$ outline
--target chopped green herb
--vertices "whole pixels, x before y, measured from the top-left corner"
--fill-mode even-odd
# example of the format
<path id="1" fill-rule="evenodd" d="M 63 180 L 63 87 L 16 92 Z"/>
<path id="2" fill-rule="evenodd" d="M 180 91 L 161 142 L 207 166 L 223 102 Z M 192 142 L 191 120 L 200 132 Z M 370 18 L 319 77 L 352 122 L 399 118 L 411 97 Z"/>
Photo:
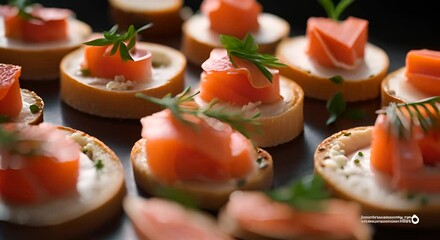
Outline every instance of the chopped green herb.
<path id="1" fill-rule="evenodd" d="M 82 153 L 87 155 L 88 151 L 87 149 L 83 148 L 82 151 Z"/>
<path id="2" fill-rule="evenodd" d="M 314 175 L 310 175 L 293 182 L 288 186 L 282 187 L 271 191 L 267 193 L 269 197 L 276 201 L 285 203 L 290 205 L 298 210 L 307 211 L 318 211 L 323 210 L 324 206 L 322 201 L 330 197 L 329 192 L 325 189 L 324 182 L 320 176 Z"/>
<path id="3" fill-rule="evenodd" d="M 31 104 L 29 108 L 32 114 L 36 114 L 36 113 L 40 112 L 40 108 L 38 106 L 34 104 Z"/>
<path id="4" fill-rule="evenodd" d="M 82 76 L 90 76 L 91 74 L 90 70 L 88 69 L 80 69 L 80 72 Z"/>
<path id="5" fill-rule="evenodd" d="M 344 81 L 343 77 L 339 75 L 329 78 L 329 80 L 336 84 L 341 85 Z"/>
<path id="6" fill-rule="evenodd" d="M 134 61 L 130 54 L 130 50 L 135 46 L 136 42 L 136 35 L 140 32 L 151 27 L 153 23 L 150 23 L 136 30 L 134 26 L 130 25 L 127 31 L 123 33 L 117 33 L 118 25 L 114 25 L 109 31 L 103 31 L 104 38 L 100 38 L 86 42 L 83 44 L 93 46 L 106 46 L 113 45 L 109 55 L 114 55 L 119 49 L 119 53 L 123 61 L 129 61 L 127 60 Z"/>
<path id="7" fill-rule="evenodd" d="M 360 160 L 359 159 L 355 159 L 354 162 L 357 166 L 358 165 L 360 164 Z"/>
<path id="8" fill-rule="evenodd" d="M 96 160 L 96 161 L 94 165 L 97 171 L 101 171 L 104 167 L 104 164 L 102 160 L 100 159 Z"/>
<path id="9" fill-rule="evenodd" d="M 340 16 L 345 9 L 354 1 L 352 0 L 340 0 L 336 7 L 335 6 L 332 0 L 319 0 L 319 2 L 323 7 L 327 13 L 328 17 L 333 19 L 337 21 L 339 20 Z"/>
<path id="10" fill-rule="evenodd" d="M 422 196 L 420 199 L 420 204 L 423 205 L 427 205 L 429 201 L 428 197 L 426 196 Z"/>
<path id="11" fill-rule="evenodd" d="M 359 151 L 358 154 L 358 156 L 363 157 L 364 155 L 362 151 Z"/>
<path id="12" fill-rule="evenodd" d="M 342 92 L 338 92 L 331 98 L 327 101 L 326 107 L 330 115 L 328 119 L 327 120 L 326 124 L 329 125 L 333 124 L 337 119 L 339 117 L 345 112 L 346 108 L 346 103 L 344 99 Z"/>
<path id="13" fill-rule="evenodd" d="M 145 100 L 150 101 L 170 110 L 173 113 L 174 117 L 180 121 L 189 125 L 193 123 L 185 119 L 184 114 L 187 114 L 197 116 L 206 116 L 217 119 L 228 124 L 235 129 L 240 132 L 247 137 L 250 137 L 245 127 L 245 124 L 251 124 L 255 126 L 259 126 L 259 122 L 255 121 L 260 117 L 260 112 L 257 112 L 250 116 L 251 117 L 244 116 L 242 112 L 232 112 L 225 110 L 225 107 L 216 107 L 217 101 L 212 101 L 206 106 L 198 109 L 190 107 L 185 107 L 183 104 L 194 100 L 194 98 L 199 92 L 194 93 L 190 94 L 190 88 L 188 87 L 180 94 L 172 98 L 171 94 L 166 95 L 161 99 L 149 96 L 138 92 L 135 96 L 141 98 Z"/>
<path id="14" fill-rule="evenodd" d="M 174 201 L 188 208 L 192 208 L 193 209 L 197 208 L 198 204 L 198 202 L 190 195 L 175 188 L 167 187 L 157 187 L 154 191 L 155 195 Z"/>
<path id="15" fill-rule="evenodd" d="M 0 115 L 0 124 L 3 123 L 11 122 L 10 121 L 10 117 L 5 115 Z"/>
<path id="16" fill-rule="evenodd" d="M 256 66 L 264 75 L 272 83 L 272 75 L 266 67 L 285 67 L 286 65 L 280 62 L 279 62 L 277 58 L 269 54 L 262 54 L 258 52 L 258 45 L 255 41 L 251 34 L 247 34 L 243 41 L 232 36 L 224 35 L 220 35 L 220 40 L 223 46 L 227 51 L 229 58 L 233 65 L 235 64 L 231 56 L 234 56 L 248 61 Z"/>

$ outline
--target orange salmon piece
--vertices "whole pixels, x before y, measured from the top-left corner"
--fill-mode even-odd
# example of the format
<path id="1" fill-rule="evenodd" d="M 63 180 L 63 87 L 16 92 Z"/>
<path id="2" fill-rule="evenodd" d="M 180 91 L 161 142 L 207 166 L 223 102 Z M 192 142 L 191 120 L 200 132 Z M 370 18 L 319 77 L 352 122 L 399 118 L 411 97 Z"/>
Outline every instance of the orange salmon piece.
<path id="1" fill-rule="evenodd" d="M 33 203 L 37 202 L 39 198 L 38 194 L 35 189 L 35 185 L 29 177 L 25 169 L 0 169 L 0 195 L 3 200 L 8 202 L 15 203 Z"/>
<path id="2" fill-rule="evenodd" d="M 178 180 L 189 181 L 223 182 L 233 178 L 242 179 L 256 168 L 256 161 L 257 155 L 251 142 L 240 134 L 239 136 L 227 125 L 216 120 L 211 123 L 206 122 L 214 119 L 204 120 L 197 118 L 192 120 L 195 125 L 191 125 L 179 122 L 168 109 L 150 116 L 146 117 L 141 120 L 143 127 L 142 135 L 146 140 L 146 148 L 148 165 L 155 176 L 162 181 L 170 183 L 174 182 Z"/>
<path id="3" fill-rule="evenodd" d="M 393 169 L 392 154 L 394 153 L 389 149 L 394 149 L 396 145 L 396 140 L 389 135 L 387 123 L 387 117 L 381 114 L 377 117 L 376 122 L 373 129 L 371 147 L 371 154 L 370 163 L 372 167 L 376 170 L 389 175 L 393 175 L 394 170 Z"/>
<path id="4" fill-rule="evenodd" d="M 409 51 L 406 57 L 406 76 L 409 82 L 417 88 L 427 93 L 434 95 L 440 95 L 440 51 L 436 51 L 425 49 L 420 50 L 413 50 Z"/>
<path id="5" fill-rule="evenodd" d="M 22 67 L 8 64 L 0 64 L 0 115 L 11 117 L 15 117 L 21 112 L 22 108 L 22 100 L 19 81 L 19 77 L 21 73 L 21 68 Z"/>
<path id="6" fill-rule="evenodd" d="M 152 68 L 152 55 L 150 52 L 143 49 L 137 49 L 133 52 L 131 54 L 134 61 L 123 61 L 119 53 L 119 49 L 114 55 L 110 55 L 110 53 L 112 46 L 84 46 L 84 62 L 82 68 L 87 69 L 90 71 L 91 76 L 112 79 L 116 76 L 124 76 L 126 80 L 135 81 L 145 81 L 150 79 Z"/>
<path id="7" fill-rule="evenodd" d="M 363 58 L 368 36 L 368 21 L 350 16 L 346 21 L 338 22 L 328 18 L 318 18 L 312 17 L 308 19 L 307 26 L 308 47 L 306 51 L 310 57 L 320 64 L 327 67 L 337 67 L 349 69 L 356 67 L 358 60 Z"/>
<path id="8" fill-rule="evenodd" d="M 248 32 L 256 32 L 259 28 L 258 17 L 262 10 L 262 6 L 255 0 L 242 0 L 238 1 L 230 0 L 204 0 L 201 6 L 202 13 L 210 19 L 210 28 L 217 33 L 230 35 L 239 38 L 243 38 Z"/>

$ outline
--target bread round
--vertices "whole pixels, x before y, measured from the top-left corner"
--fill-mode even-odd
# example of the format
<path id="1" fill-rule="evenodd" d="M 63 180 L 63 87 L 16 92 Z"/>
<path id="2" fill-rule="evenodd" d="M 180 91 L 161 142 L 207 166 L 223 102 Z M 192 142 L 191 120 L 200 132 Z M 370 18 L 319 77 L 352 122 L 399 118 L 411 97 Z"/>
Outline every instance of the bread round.
<path id="1" fill-rule="evenodd" d="M 0 62 L 8 63 L 16 65 L 22 66 L 21 79 L 30 80 L 38 80 L 57 79 L 59 76 L 59 65 L 63 57 L 67 54 L 80 46 L 92 33 L 90 26 L 78 20 L 72 19 L 69 22 L 69 26 L 68 33 L 69 39 L 65 41 L 44 43 L 31 43 L 13 39 L 4 38 L 4 28 L 3 24 L 0 24 Z"/>
<path id="2" fill-rule="evenodd" d="M 163 187 L 167 188 L 171 187 L 183 192 L 194 198 L 198 204 L 198 207 L 205 209 L 217 210 L 227 202 L 231 193 L 236 190 L 260 190 L 267 189 L 272 185 L 273 171 L 273 164 L 271 155 L 262 149 L 258 149 L 258 155 L 262 160 L 257 171 L 251 174 L 247 179 L 219 184 L 195 182 L 177 182 L 171 185 L 161 182 L 154 176 L 149 167 L 146 152 L 146 139 L 141 139 L 136 142 L 132 149 L 130 158 L 132 163 L 135 181 L 140 188 L 149 194 L 154 195 L 158 188 Z"/>
<path id="3" fill-rule="evenodd" d="M 403 67 L 387 75 L 382 82 L 381 87 L 381 102 L 382 106 L 386 106 L 393 102 L 399 103 L 404 102 L 413 102 L 421 100 L 426 98 L 433 97 L 433 96 L 419 89 L 411 84 L 407 79 L 405 75 L 406 71 L 406 67 Z"/>
<path id="4" fill-rule="evenodd" d="M 124 0 L 109 0 L 111 18 L 123 29 L 128 29 L 129 25 L 140 26 L 145 25 L 149 23 L 153 23 L 153 27 L 140 33 L 144 38 L 153 37 L 164 37 L 172 35 L 178 35 L 181 31 L 181 26 L 183 21 L 180 15 L 180 11 L 183 4 L 183 0 L 163 0 L 157 1 L 135 0 L 128 1 Z"/>
<path id="5" fill-rule="evenodd" d="M 7 122 L 24 123 L 35 125 L 40 123 L 43 122 L 44 103 L 42 99 L 34 92 L 26 89 L 20 89 L 21 91 L 22 103 L 23 101 L 22 109 L 18 116 L 15 117 L 11 119 Z M 34 105 L 38 107 L 39 111 L 35 113 L 31 113 L 30 106 Z"/>
<path id="6" fill-rule="evenodd" d="M 82 132 L 69 128 L 60 126 L 59 130 L 70 136 L 75 141 L 85 150 L 86 149 L 92 155 L 91 159 L 82 154 L 80 162 L 80 171 L 79 180 L 77 184 L 77 191 L 62 197 L 57 198 L 51 201 L 39 203 L 31 206 L 22 206 L 12 205 L 5 203 L 0 200 L 0 220 L 2 224 L 2 236 L 13 239 L 30 239 L 38 236 L 39 239 L 76 239 L 84 236 L 102 226 L 109 221 L 122 213 L 122 203 L 125 192 L 124 171 L 121 163 L 119 159 L 112 150 L 99 140 Z M 98 173 L 94 166 L 96 160 L 101 160 L 104 166 Z"/>
<path id="7" fill-rule="evenodd" d="M 372 44 L 367 43 L 365 51 L 365 59 L 356 69 L 350 70 L 335 68 L 329 68 L 321 66 L 310 59 L 306 52 L 307 44 L 307 38 L 304 36 L 299 36 L 282 41 L 276 51 L 276 57 L 288 66 L 279 69 L 282 74 L 298 83 L 304 90 L 305 96 L 322 100 L 327 100 L 340 91 L 344 95 L 344 99 L 348 102 L 352 102 L 377 98 L 380 93 L 380 86 L 381 82 L 387 73 L 389 65 L 389 59 L 385 51 Z M 345 81 L 341 84 L 336 84 L 328 79 L 335 76 L 341 76 Z"/>
<path id="8" fill-rule="evenodd" d="M 156 104 L 136 97 L 135 93 L 142 93 L 151 96 L 160 98 L 169 93 L 175 95 L 183 91 L 184 83 L 184 76 L 186 64 L 186 59 L 180 52 L 170 47 L 152 43 L 138 42 L 137 46 L 152 52 L 152 61 L 153 67 L 151 80 L 146 82 L 136 83 L 135 87 L 131 90 L 110 90 L 106 88 L 107 83 L 113 80 L 101 78 L 82 76 L 79 72 L 80 65 L 83 60 L 84 51 L 83 48 L 77 50 L 67 55 L 62 61 L 60 66 L 61 70 L 60 95 L 62 100 L 71 107 L 83 112 L 103 117 L 127 119 L 138 119 L 161 110 L 160 106 Z"/>
<path id="9" fill-rule="evenodd" d="M 420 220 L 417 225 L 408 223 L 402 224 L 396 223 L 392 224 L 401 227 L 440 227 L 440 193 L 435 194 L 409 193 L 390 189 L 381 181 L 376 177 L 374 172 L 371 170 L 369 157 L 370 152 L 369 148 L 371 143 L 373 127 L 359 127 L 346 130 L 337 133 L 324 140 L 317 148 L 314 155 L 315 172 L 321 176 L 329 187 L 333 190 L 334 194 L 342 198 L 358 202 L 362 205 L 363 216 L 412 216 L 415 214 Z M 355 155 L 359 162 L 357 163 L 353 160 L 349 160 L 351 155 Z M 363 157 L 356 155 L 358 151 L 363 151 Z"/>
<path id="10" fill-rule="evenodd" d="M 183 34 L 182 45 L 182 51 L 190 62 L 198 66 L 200 66 L 204 61 L 208 59 L 212 49 L 222 47 L 220 40 L 220 34 L 212 31 L 210 28 L 210 23 L 208 18 L 201 14 L 196 14 L 183 23 L 182 29 Z M 267 13 L 263 13 L 259 15 L 258 19 L 260 26 L 259 32 L 253 33 L 254 37 L 259 46 L 259 52 L 271 54 L 275 52 L 276 47 L 282 39 L 287 38 L 290 32 L 290 26 L 288 22 L 277 16 Z"/>

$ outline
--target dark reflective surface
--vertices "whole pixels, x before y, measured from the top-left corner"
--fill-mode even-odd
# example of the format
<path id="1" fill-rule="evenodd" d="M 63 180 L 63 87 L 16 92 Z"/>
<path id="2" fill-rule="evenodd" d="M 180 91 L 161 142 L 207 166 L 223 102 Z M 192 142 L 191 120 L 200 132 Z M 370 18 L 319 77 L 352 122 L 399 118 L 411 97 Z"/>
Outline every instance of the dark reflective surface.
<path id="1" fill-rule="evenodd" d="M 366 116 L 363 120 L 341 119 L 331 126 L 326 126 L 325 122 L 328 116 L 324 101 L 320 101 L 306 98 L 304 108 L 304 119 L 305 123 L 303 133 L 293 141 L 273 148 L 267 148 L 274 158 L 275 175 L 274 186 L 281 186 L 298 177 L 313 172 L 313 155 L 317 145 L 327 137 L 336 132 L 348 128 L 373 124 L 376 116 L 375 112 L 379 107 L 379 99 L 348 105 L 348 108 L 358 108 L 365 111 Z M 85 132 L 100 139 L 116 152 L 123 163 L 125 171 L 128 194 L 148 196 L 138 190 L 134 182 L 129 157 L 132 146 L 140 137 L 141 126 L 139 120 L 122 120 L 101 118 L 82 113 L 61 102 L 59 98 L 59 82 L 55 81 L 33 82 L 21 82 L 22 86 L 38 93 L 45 100 L 45 121 L 74 128 Z M 420 47 L 423 43 L 425 47 L 432 46 L 434 39 L 438 39 L 438 24 L 430 40 L 421 40 L 415 44 L 413 38 L 406 39 L 400 39 L 398 35 L 391 34 L 392 28 L 385 31 L 371 30 L 370 41 L 386 50 L 390 57 L 390 72 L 404 65 L 405 54 L 410 49 Z M 56 6 L 69 7 L 76 11 L 79 18 L 85 21 L 89 21 L 97 32 L 105 29 L 112 24 L 107 15 L 106 2 L 102 0 L 84 1 L 40 1 Z M 294 35 L 304 33 L 305 15 L 322 15 L 321 9 L 312 1 L 291 1 L 300 5 L 303 9 L 281 9 L 284 4 L 273 4 L 275 1 L 261 1 L 268 11 L 275 13 L 279 10 L 281 15 L 293 22 L 293 29 Z M 127 216 L 123 215 L 95 232 L 89 239 L 133 239 L 135 234 Z M 375 227 L 375 239 L 438 239 L 440 231 L 414 229 L 406 230 L 383 227 Z M 385 22 L 378 21 L 387 17 L 382 15 L 387 13 L 388 6 L 384 5 L 375 12 L 362 11 L 362 5 L 367 9 L 373 9 L 366 2 L 377 4 L 381 1 L 360 1 L 354 4 L 354 12 L 361 13 L 360 17 L 371 18 L 370 28 L 377 27 L 382 30 L 386 27 L 396 23 L 396 18 L 390 18 Z M 201 70 L 199 66 L 188 65 L 185 81 L 187 85 L 197 85 Z M 179 48 L 179 39 L 166 39 L 164 40 L 154 40 Z M 186 1 L 193 7 L 198 5 L 201 1 Z M 401 24 L 396 31 L 399 35 L 406 26 Z M 5 239 L 0 230 L 0 239 Z M 429 22 L 428 27 L 433 23 Z M 285 3 L 286 1 L 276 1 Z M 398 18 L 400 14 L 396 13 Z M 404 23 L 409 20 L 405 19 Z"/>

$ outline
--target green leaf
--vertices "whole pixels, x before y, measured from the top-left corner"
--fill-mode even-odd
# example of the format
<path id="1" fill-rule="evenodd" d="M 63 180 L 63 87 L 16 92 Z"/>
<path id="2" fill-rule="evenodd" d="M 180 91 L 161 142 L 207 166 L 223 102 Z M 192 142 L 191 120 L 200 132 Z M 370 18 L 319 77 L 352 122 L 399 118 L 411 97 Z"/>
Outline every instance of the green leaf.
<path id="1" fill-rule="evenodd" d="M 8 5 L 16 7 L 18 10 L 18 16 L 23 19 L 25 20 L 34 19 L 35 17 L 31 15 L 28 11 L 28 7 L 32 5 L 33 4 L 31 0 L 9 0 L 8 3 Z"/>
<path id="2" fill-rule="evenodd" d="M 334 76 L 328 79 L 331 81 L 336 84 L 341 85 L 344 81 L 343 77 L 339 75 L 335 75 L 337 76 Z"/>
<path id="3" fill-rule="evenodd" d="M 188 208 L 192 209 L 196 209 L 199 204 L 196 200 L 195 198 L 188 194 L 175 188 L 167 187 L 159 187 L 154 190 L 155 194 L 156 195 L 176 202 Z"/>
<path id="4" fill-rule="evenodd" d="M 248 61 L 256 66 L 264 75 L 268 80 L 268 81 L 272 82 L 272 76 L 271 72 L 266 67 L 285 67 L 286 65 L 280 62 L 279 62 L 277 58 L 271 55 L 258 53 L 258 45 L 255 41 L 251 34 L 247 34 L 243 41 L 235 37 L 226 35 L 220 35 L 220 41 L 225 49 L 226 49 L 230 60 L 233 65 L 236 66 L 234 62 L 232 56 L 237 57 L 242 59 Z"/>
<path id="5" fill-rule="evenodd" d="M 342 13 L 347 7 L 353 3 L 353 0 L 340 0 L 336 7 L 335 6 L 332 0 L 319 0 L 319 2 L 323 8 L 324 8 L 329 18 L 333 19 L 336 21 L 338 21 Z"/>
<path id="6" fill-rule="evenodd" d="M 344 99 L 343 94 L 340 92 L 338 92 L 331 98 L 327 101 L 326 107 L 329 113 L 330 113 L 330 117 L 328 121 L 329 122 L 330 120 L 330 124 L 334 122 L 337 118 L 343 114 L 346 109 L 346 103 Z"/>
<path id="7" fill-rule="evenodd" d="M 103 34 L 104 38 L 101 38 L 85 42 L 83 44 L 91 46 L 108 46 L 113 45 L 109 55 L 114 55 L 119 49 L 119 53 L 123 61 L 134 61 L 130 54 L 130 50 L 134 48 L 136 41 L 136 34 L 143 30 L 144 30 L 152 26 L 152 24 L 148 24 L 136 30 L 133 25 L 130 25 L 128 29 L 125 33 L 119 34 L 117 33 L 118 25 L 114 25 L 109 31 L 104 31 Z M 128 42 L 128 44 L 125 43 Z"/>
<path id="8" fill-rule="evenodd" d="M 94 166 L 96 170 L 97 171 L 101 171 L 104 167 L 104 165 L 103 160 L 99 159 L 97 161 L 96 159 Z"/>
<path id="9" fill-rule="evenodd" d="M 32 114 L 36 114 L 36 113 L 40 112 L 40 108 L 36 105 L 32 104 L 29 108 Z"/>
<path id="10" fill-rule="evenodd" d="M 323 200 L 328 199 L 330 196 L 329 192 L 325 189 L 325 184 L 321 177 L 314 175 L 309 175 L 297 180 L 292 182 L 290 185 L 283 187 L 267 192 L 267 195 L 276 201 L 288 204 L 296 210 L 305 211 L 318 211 L 322 210 L 325 206 L 323 204 Z"/>

